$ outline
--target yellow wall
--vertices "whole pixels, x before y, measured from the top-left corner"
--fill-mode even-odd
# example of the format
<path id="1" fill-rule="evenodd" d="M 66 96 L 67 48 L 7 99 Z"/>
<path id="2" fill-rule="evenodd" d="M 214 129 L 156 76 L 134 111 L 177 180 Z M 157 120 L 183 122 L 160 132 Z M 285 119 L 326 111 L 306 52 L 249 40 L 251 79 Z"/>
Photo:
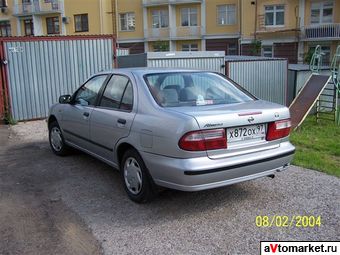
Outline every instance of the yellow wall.
<path id="1" fill-rule="evenodd" d="M 258 5 L 257 7 L 258 15 L 264 15 L 265 13 L 265 6 L 268 5 L 284 5 L 285 10 L 284 15 L 285 13 L 284 21 L 284 25 L 283 27 L 275 28 L 270 28 L 266 27 L 266 30 L 276 30 L 284 28 L 285 29 L 292 29 L 297 28 L 298 22 L 297 24 L 298 16 L 298 7 L 299 1 L 297 0 L 259 0 L 257 1 Z M 258 30 L 260 29 L 259 24 L 260 23 L 258 20 Z M 264 26 L 264 22 L 263 20 L 263 24 Z"/>
<path id="2" fill-rule="evenodd" d="M 241 32 L 244 39 L 254 39 L 255 23 L 255 8 L 257 8 L 257 14 L 256 31 L 261 31 L 274 32 L 278 30 L 289 30 L 297 28 L 298 14 L 298 6 L 299 0 L 257 0 L 257 7 L 251 4 L 252 0 L 241 0 L 241 13 L 242 11 Z M 285 9 L 284 26 L 270 27 L 265 27 L 264 21 L 265 7 L 267 5 L 284 5 Z M 295 32 L 280 32 L 280 34 L 276 33 L 261 34 L 257 34 L 257 38 L 262 39 L 266 39 L 281 37 L 281 38 L 295 36 Z M 262 22 L 260 21 L 262 15 Z"/>
<path id="3" fill-rule="evenodd" d="M 66 25 L 66 31 L 67 35 L 78 34 L 76 35 L 83 34 L 96 34 L 100 33 L 100 21 L 99 23 L 100 18 L 99 5 L 99 1 L 87 0 L 65 0 L 65 16 L 70 18 L 70 22 Z M 75 32 L 75 26 L 74 15 L 78 15 L 76 14 L 88 14 L 89 26 L 89 32 Z"/>
<path id="4" fill-rule="evenodd" d="M 206 33 L 209 34 L 235 34 L 239 32 L 239 8 L 238 4 L 239 0 L 208 0 L 206 6 Z M 236 6 L 236 23 L 233 25 L 219 25 L 218 22 L 218 14 L 217 9 L 218 5 L 223 5 L 226 4 L 235 4 Z"/>
<path id="5" fill-rule="evenodd" d="M 64 0 L 65 16 L 70 18 L 69 24 L 65 24 L 66 30 L 66 35 L 85 34 L 112 34 L 112 0 Z M 6 14 L 0 13 L 0 20 L 10 20 L 11 24 L 11 30 L 13 36 L 17 36 L 17 22 L 20 22 L 20 24 L 22 35 L 24 35 L 24 27 L 23 23 L 22 18 L 17 17 L 13 16 L 13 10 L 14 0 L 8 0 L 8 13 Z M 77 14 L 88 14 L 89 24 L 89 32 L 75 32 L 74 15 Z M 54 14 L 49 14 L 40 16 L 42 19 L 42 25 L 43 33 L 47 35 L 46 17 L 51 17 L 60 16 L 60 33 L 62 26 L 62 21 L 61 16 L 58 12 Z M 46 3 L 42 0 L 40 0 L 40 4 L 41 8 L 46 7 L 48 10 L 51 6 L 51 3 Z M 20 5 L 22 0 L 18 0 Z"/>
<path id="6" fill-rule="evenodd" d="M 121 39 L 142 38 L 144 38 L 143 23 L 143 17 L 142 0 L 124 0 L 122 1 L 118 1 L 118 20 L 119 18 L 119 13 L 134 12 L 135 14 L 135 30 L 133 31 L 120 31 L 120 28 L 118 28 L 118 37 Z M 117 25 L 119 26 L 119 21 Z"/>
<path id="7" fill-rule="evenodd" d="M 102 32 L 104 34 L 112 34 L 113 32 L 113 18 L 114 14 L 112 12 L 112 4 L 115 1 L 107 0 L 103 0 L 102 5 L 102 25 L 103 23 Z"/>
<path id="8" fill-rule="evenodd" d="M 243 14 L 241 18 L 241 32 L 243 39 L 249 39 L 253 38 L 254 34 L 255 26 L 254 22 L 255 18 L 255 6 L 250 3 L 253 1 L 249 0 L 241 0 L 241 11 Z"/>
<path id="9" fill-rule="evenodd" d="M 269 40 L 274 38 L 277 39 L 281 38 L 285 38 L 289 37 L 290 38 L 298 36 L 298 32 L 296 31 L 285 31 L 279 32 L 271 31 L 273 32 L 259 33 L 257 35 L 257 39 L 261 40 L 265 40 L 265 39 Z"/>
<path id="10" fill-rule="evenodd" d="M 334 4 L 333 13 L 333 22 L 336 23 L 340 23 L 340 0 L 335 0 Z"/>
<path id="11" fill-rule="evenodd" d="M 112 34 L 112 15 L 111 0 L 103 0 L 99 1 L 89 0 L 65 0 L 65 16 L 70 18 L 70 22 L 66 26 L 66 31 L 67 35 L 92 34 Z M 74 16 L 79 14 L 88 14 L 89 28 L 89 32 L 75 32 L 75 25 Z"/>

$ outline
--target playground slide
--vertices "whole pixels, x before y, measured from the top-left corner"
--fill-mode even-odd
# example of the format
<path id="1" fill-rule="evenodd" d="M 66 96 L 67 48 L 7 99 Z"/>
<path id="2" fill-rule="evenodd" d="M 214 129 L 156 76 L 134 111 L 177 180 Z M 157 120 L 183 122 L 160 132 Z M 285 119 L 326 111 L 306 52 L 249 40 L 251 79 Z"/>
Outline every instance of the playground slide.
<path id="1" fill-rule="evenodd" d="M 326 86 L 331 78 L 330 76 L 314 74 L 312 74 L 307 81 L 300 92 L 291 104 L 289 108 L 291 114 L 292 130 L 296 129 L 300 125 L 301 125 L 304 120 Z"/>

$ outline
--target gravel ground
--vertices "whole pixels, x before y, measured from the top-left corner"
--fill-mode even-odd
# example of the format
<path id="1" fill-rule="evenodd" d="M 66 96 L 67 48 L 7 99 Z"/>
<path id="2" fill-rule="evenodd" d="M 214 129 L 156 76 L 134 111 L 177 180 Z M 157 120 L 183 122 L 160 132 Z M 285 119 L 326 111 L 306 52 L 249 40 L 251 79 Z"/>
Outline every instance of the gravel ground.
<path id="1" fill-rule="evenodd" d="M 125 194 L 118 173 L 103 163 L 82 153 L 75 153 L 71 156 L 60 158 L 51 153 L 47 140 L 47 132 L 44 120 L 35 122 L 21 123 L 11 128 L 9 144 L 5 145 L 6 153 L 1 153 L 0 164 L 0 195 L 11 192 L 5 182 L 18 181 L 27 189 L 53 201 L 57 201 L 58 206 L 51 207 L 49 212 L 63 218 L 56 210 L 59 206 L 76 219 L 74 224 L 86 236 L 75 242 L 82 243 L 89 238 L 92 242 L 90 247 L 84 247 L 88 251 L 94 249 L 98 251 L 96 244 L 87 234 L 89 234 L 100 243 L 105 254 L 258 254 L 261 240 L 340 240 L 340 179 L 315 171 L 294 167 L 282 173 L 277 174 L 275 179 L 264 178 L 223 188 L 193 193 L 165 190 L 151 204 L 139 205 L 131 202 Z M 319 227 L 275 227 L 261 228 L 255 226 L 255 218 L 259 215 L 285 215 L 291 217 L 295 215 L 320 216 L 323 224 Z M 0 230 L 0 254 L 2 254 L 1 245 L 4 233 Z M 36 230 L 43 233 L 50 228 L 42 227 Z M 53 224 L 58 229 L 61 219 Z M 56 217 L 51 217 L 43 224 L 47 224 Z M 6 238 L 10 244 L 14 240 Z M 59 229 L 62 233 L 66 228 Z M 7 254 L 12 254 L 10 249 Z"/>

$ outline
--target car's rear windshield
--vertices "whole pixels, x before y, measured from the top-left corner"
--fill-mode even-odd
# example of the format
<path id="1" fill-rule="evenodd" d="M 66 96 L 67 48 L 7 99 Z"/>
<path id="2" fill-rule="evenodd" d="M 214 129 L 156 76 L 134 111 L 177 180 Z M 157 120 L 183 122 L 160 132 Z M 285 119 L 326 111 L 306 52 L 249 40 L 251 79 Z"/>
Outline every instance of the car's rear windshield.
<path id="1" fill-rule="evenodd" d="M 194 106 L 225 104 L 231 104 L 251 101 L 255 99 L 252 95 L 235 85 L 220 75 L 208 72 L 179 72 L 175 73 L 167 73 L 149 74 L 144 76 L 151 93 L 158 104 L 164 107 Z"/>

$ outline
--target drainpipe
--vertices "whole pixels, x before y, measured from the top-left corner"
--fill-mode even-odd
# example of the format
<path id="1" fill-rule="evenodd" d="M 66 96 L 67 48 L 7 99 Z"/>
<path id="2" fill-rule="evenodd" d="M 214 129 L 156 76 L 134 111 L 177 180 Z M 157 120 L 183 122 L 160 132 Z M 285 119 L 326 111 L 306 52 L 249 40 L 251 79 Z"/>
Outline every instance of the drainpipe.
<path id="1" fill-rule="evenodd" d="M 305 21 L 304 19 L 305 13 L 305 1 L 303 0 L 299 0 L 299 19 L 298 17 L 299 22 L 300 36 L 303 29 L 304 29 L 304 25 Z M 298 63 L 303 63 L 304 59 L 303 60 L 304 48 L 304 42 L 299 40 L 301 39 L 298 37 L 298 56 Z"/>
<path id="2" fill-rule="evenodd" d="M 257 13 L 257 0 L 253 1 L 255 2 L 255 17 L 254 32 L 254 38 L 255 42 L 257 38 L 256 34 L 257 26 L 257 18 L 258 20 Z"/>
<path id="3" fill-rule="evenodd" d="M 117 44 L 117 48 L 119 48 L 118 35 L 119 27 L 118 23 L 119 25 L 118 21 L 119 17 L 118 16 L 118 0 L 113 0 L 115 3 L 115 14 L 113 18 L 114 18 L 115 22 L 116 38 Z"/>
<path id="4" fill-rule="evenodd" d="M 243 7 L 242 2 L 241 0 L 238 1 L 239 11 L 239 31 L 238 48 L 238 55 L 241 55 L 241 44 L 243 35 L 242 32 L 242 5 Z"/>
<path id="5" fill-rule="evenodd" d="M 100 20 L 100 34 L 103 34 L 103 5 L 102 0 L 99 0 L 99 4 Z"/>
<path id="6" fill-rule="evenodd" d="M 204 51 L 206 50 L 206 41 L 205 37 L 206 33 L 206 2 L 207 1 L 203 0 L 201 4 L 201 50 Z"/>

